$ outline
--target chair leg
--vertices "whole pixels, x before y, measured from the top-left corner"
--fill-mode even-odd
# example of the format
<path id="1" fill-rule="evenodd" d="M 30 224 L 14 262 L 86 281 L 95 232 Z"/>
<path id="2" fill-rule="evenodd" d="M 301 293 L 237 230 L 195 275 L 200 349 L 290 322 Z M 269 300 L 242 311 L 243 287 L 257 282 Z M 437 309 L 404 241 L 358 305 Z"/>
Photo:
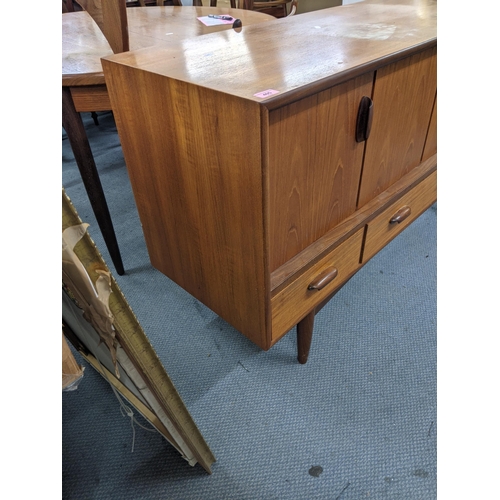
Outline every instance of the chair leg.
<path id="1" fill-rule="evenodd" d="M 80 114 L 76 110 L 71 95 L 70 88 L 62 88 L 62 124 L 67 134 L 82 180 L 107 247 L 116 270 L 119 275 L 125 274 L 121 256 L 110 214 L 90 146 Z"/>
<path id="2" fill-rule="evenodd" d="M 307 362 L 311 344 L 312 340 L 313 331 L 315 314 L 315 310 L 313 310 L 304 318 L 297 324 L 297 337 L 298 359 L 299 363 L 304 364 Z"/>
<path id="3" fill-rule="evenodd" d="M 96 112 L 92 112 L 91 115 L 93 119 L 95 125 L 97 126 L 99 125 L 98 116 Z"/>

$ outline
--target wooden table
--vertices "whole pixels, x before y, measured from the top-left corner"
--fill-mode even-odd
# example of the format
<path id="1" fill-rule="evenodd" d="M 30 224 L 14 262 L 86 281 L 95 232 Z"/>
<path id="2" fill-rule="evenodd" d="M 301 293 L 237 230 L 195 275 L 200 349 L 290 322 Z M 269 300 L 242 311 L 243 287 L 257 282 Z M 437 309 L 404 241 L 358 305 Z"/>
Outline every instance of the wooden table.
<path id="1" fill-rule="evenodd" d="M 124 274 L 124 269 L 116 237 L 104 193 L 98 174 L 88 139 L 79 113 L 112 110 L 101 65 L 101 57 L 112 55 L 111 48 L 97 25 L 86 11 L 66 13 L 62 15 L 62 96 L 63 124 L 69 139 L 86 190 L 112 260 L 119 275 Z M 127 9 L 130 49 L 133 50 L 157 45 L 167 47 L 175 41 L 182 41 L 218 31 L 232 29 L 232 25 L 206 26 L 196 18 L 210 14 L 230 15 L 241 20 L 243 28 L 248 25 L 275 20 L 272 16 L 248 10 L 212 7 L 170 7 L 137 7 Z"/>

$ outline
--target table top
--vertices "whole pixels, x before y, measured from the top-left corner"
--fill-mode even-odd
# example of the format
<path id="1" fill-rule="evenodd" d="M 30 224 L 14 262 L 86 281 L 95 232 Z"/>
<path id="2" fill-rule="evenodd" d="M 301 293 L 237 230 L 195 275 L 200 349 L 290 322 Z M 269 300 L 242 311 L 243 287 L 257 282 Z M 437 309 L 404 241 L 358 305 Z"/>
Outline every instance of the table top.
<path id="1" fill-rule="evenodd" d="M 170 6 L 160 7 L 153 6 L 149 7 L 135 7 L 127 8 L 130 51 L 153 46 L 165 46 L 203 35 L 225 30 L 232 30 L 232 24 L 206 26 L 196 18 L 211 15 L 229 15 L 242 21 L 243 29 L 248 25 L 276 20 L 273 16 L 254 11 L 217 7 Z M 100 59 L 113 53 L 107 41 L 98 26 L 86 11 L 62 13 L 62 66 L 63 86 L 96 85 L 104 84 L 104 77 Z"/>
<path id="2" fill-rule="evenodd" d="M 269 109 L 284 104 L 312 86 L 318 91 L 372 70 L 395 60 L 418 52 L 437 43 L 437 0 L 367 0 L 351 5 L 339 6 L 278 19 L 270 25 L 266 23 L 251 25 L 240 35 L 232 30 L 189 39 L 177 44 L 107 56 L 106 59 L 133 67 L 138 67 L 158 74 L 257 102 L 265 102 Z M 239 84 L 234 84 L 236 74 Z"/>

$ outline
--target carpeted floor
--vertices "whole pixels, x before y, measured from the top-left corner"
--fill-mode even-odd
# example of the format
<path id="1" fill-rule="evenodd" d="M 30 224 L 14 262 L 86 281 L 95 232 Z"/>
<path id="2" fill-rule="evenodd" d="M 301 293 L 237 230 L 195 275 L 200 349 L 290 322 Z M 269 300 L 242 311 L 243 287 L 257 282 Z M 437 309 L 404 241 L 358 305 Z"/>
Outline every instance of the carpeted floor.
<path id="1" fill-rule="evenodd" d="M 436 206 L 431 207 L 401 235 L 371 260 L 316 317 L 314 336 L 308 364 L 297 364 L 295 332 L 291 332 L 265 353 L 150 265 L 111 112 L 99 115 L 100 125 L 95 127 L 89 115 L 83 115 L 116 230 L 127 275 L 115 277 L 195 421 L 217 459 L 210 476 L 199 466 L 190 467 L 160 435 L 136 427 L 133 453 L 130 420 L 123 417 L 111 388 L 89 365 L 77 391 L 63 393 L 63 498 L 69 500 L 107 499 L 216 500 L 348 500 L 373 499 L 422 500 L 436 499 Z M 90 224 L 89 232 L 112 270 L 113 268 L 75 165 L 72 152 L 63 131 L 63 185 L 82 219 Z"/>

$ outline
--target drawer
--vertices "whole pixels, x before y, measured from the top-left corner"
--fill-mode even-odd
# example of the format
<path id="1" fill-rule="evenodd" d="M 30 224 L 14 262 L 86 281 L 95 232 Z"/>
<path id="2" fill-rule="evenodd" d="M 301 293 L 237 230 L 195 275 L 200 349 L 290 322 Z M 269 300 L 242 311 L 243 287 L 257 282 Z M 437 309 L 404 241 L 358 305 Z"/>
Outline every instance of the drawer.
<path id="1" fill-rule="evenodd" d="M 324 300 L 350 277 L 360 266 L 360 257 L 364 230 L 362 228 L 313 266 L 308 269 L 271 299 L 272 319 L 272 343 L 274 343 L 295 325 L 307 314 Z M 310 285 L 320 280 L 325 273 L 329 275 L 326 279 L 327 284 L 319 283 L 319 289 L 309 289 Z"/>
<path id="2" fill-rule="evenodd" d="M 437 195 L 437 171 L 435 171 L 416 186 L 409 192 L 367 224 L 367 231 L 363 254 L 363 263 L 372 257 L 436 201 Z"/>

